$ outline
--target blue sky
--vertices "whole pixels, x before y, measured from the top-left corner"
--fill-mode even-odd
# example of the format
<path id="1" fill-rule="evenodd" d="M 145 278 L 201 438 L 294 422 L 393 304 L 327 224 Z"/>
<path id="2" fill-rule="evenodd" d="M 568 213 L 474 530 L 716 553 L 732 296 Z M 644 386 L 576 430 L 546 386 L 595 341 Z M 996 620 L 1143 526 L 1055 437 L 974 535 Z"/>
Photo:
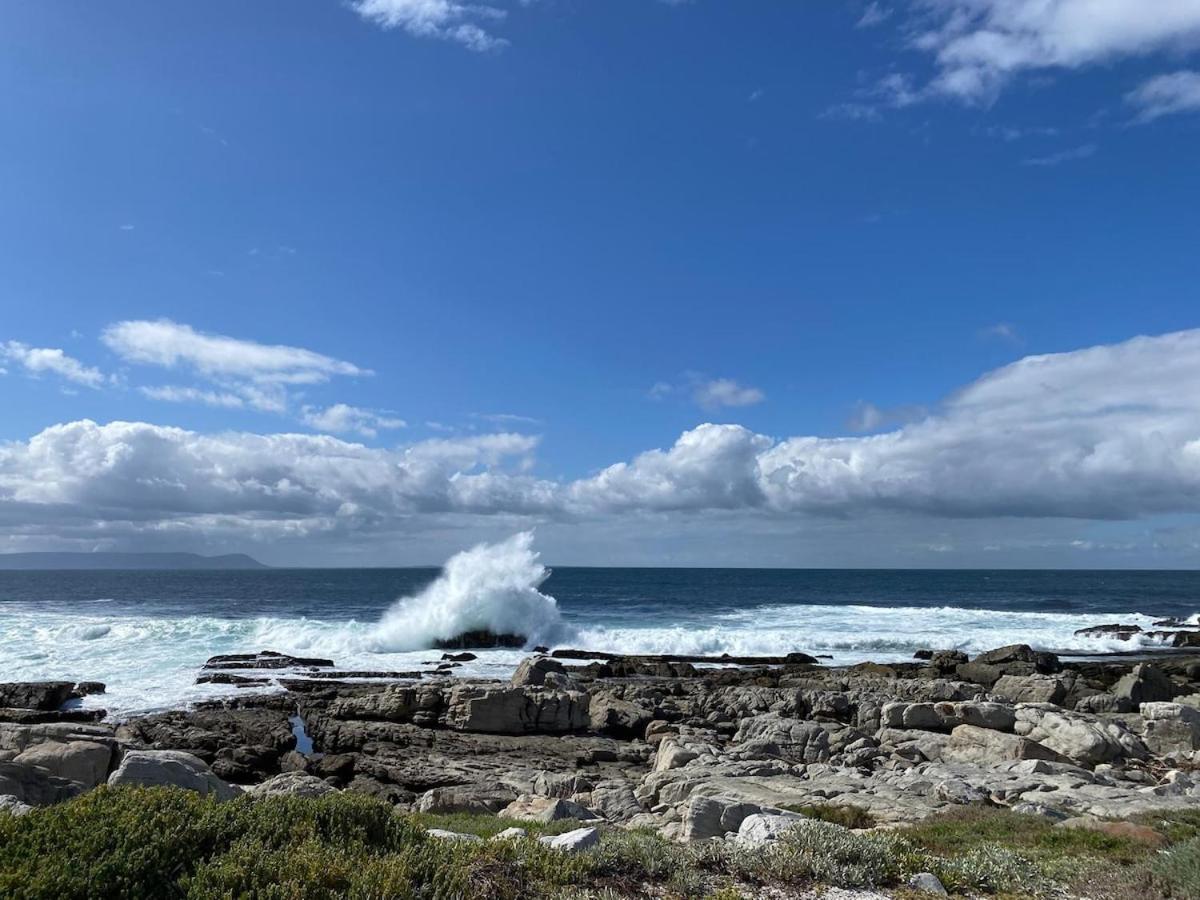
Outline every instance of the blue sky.
<path id="1" fill-rule="evenodd" d="M 875 433 L 896 440 L 955 418 L 958 399 L 989 372 L 1040 354 L 1069 354 L 1057 377 L 1074 386 L 1079 353 L 1108 346 L 1112 365 L 1193 376 L 1191 341 L 1122 342 L 1196 328 L 1200 102 L 1200 1 L 1130 2 L 947 0 L 892 4 L 625 0 L 534 0 L 481 7 L 436 0 L 49 3 L 14 5 L 0 33 L 0 369 L 0 439 L 0 549 L 246 549 L 274 562 L 432 562 L 465 543 L 534 524 L 551 562 L 807 565 L 1197 565 L 1194 450 L 1200 419 L 1123 421 L 1122 440 L 1161 427 L 1178 454 L 1072 477 L 1095 497 L 1152 481 L 1163 501 L 1033 504 L 1001 476 L 985 503 L 965 500 L 930 474 L 932 449 L 916 474 L 854 459 L 857 494 L 814 498 L 827 485 L 810 461 L 803 499 L 775 497 L 763 454 L 797 436 L 851 441 L 820 446 L 835 456 Z M 192 447 L 169 465 L 140 438 L 108 427 L 118 421 L 245 442 L 285 433 L 311 441 L 244 462 L 236 476 Z M 706 422 L 724 426 L 746 445 L 639 471 L 640 453 L 673 446 Z M 288 460 L 343 453 L 343 442 L 373 452 L 369 496 Z M 1200 381 L 1131 378 L 1130 409 L 1200 389 Z M 199 506 L 160 494 L 126 505 L 113 498 L 143 484 L 208 486 L 215 496 Z M 1112 409 L 1092 394 L 1049 414 L 1098 424 Z M 421 492 L 394 483 L 396 465 L 437 456 Z M 594 481 L 621 464 L 649 481 L 599 490 Z M 1034 444 L 1037 465 L 1066 480 L 1056 448 Z M 996 418 L 983 414 L 968 430 L 971 443 L 995 436 Z M 113 464 L 143 450 L 155 475 Z M 1008 379 L 1041 396 L 1027 364 Z M 925 500 L 892 497 L 897 476 Z M 1004 427 L 1034 436 L 1042 427 L 1030 418 Z M 1098 446 L 1091 432 L 1071 434 L 1075 449 Z M 755 469 L 743 494 L 737 465 Z"/>

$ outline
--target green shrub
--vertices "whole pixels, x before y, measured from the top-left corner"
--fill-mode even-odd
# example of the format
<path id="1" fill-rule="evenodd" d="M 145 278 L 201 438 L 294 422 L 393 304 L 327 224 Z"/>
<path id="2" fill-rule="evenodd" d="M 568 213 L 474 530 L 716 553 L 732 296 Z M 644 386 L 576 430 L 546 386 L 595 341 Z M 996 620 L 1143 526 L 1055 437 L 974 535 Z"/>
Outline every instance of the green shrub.
<path id="1" fill-rule="evenodd" d="M 1165 896 L 1182 900 L 1200 900 L 1200 838 L 1193 838 L 1175 846 L 1155 859 L 1149 868 L 1155 883 L 1163 892 Z"/>
<path id="2" fill-rule="evenodd" d="M 875 817 L 867 810 L 851 805 L 785 805 L 783 809 L 804 815 L 811 818 L 852 829 L 871 829 L 877 824 Z"/>

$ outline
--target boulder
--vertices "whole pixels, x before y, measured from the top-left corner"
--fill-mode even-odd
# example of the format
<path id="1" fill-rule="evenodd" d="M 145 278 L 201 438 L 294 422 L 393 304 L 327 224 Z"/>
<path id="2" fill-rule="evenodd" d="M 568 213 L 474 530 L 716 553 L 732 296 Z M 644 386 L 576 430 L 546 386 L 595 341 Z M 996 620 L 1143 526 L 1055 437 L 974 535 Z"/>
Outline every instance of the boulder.
<path id="1" fill-rule="evenodd" d="M 797 762 L 812 763 L 829 761 L 830 753 L 830 743 L 829 732 L 818 723 L 780 716 L 774 712 L 741 720 L 735 738 L 736 743 L 763 742 L 775 745 L 783 758 Z"/>
<path id="2" fill-rule="evenodd" d="M 654 772 L 663 772 L 682 767 L 699 757 L 699 752 L 683 747 L 670 737 L 660 742 L 655 758 Z"/>
<path id="3" fill-rule="evenodd" d="M 1135 706 L 1143 703 L 1169 701 L 1173 698 L 1176 692 L 1172 683 L 1165 673 L 1151 665 L 1143 663 L 1134 666 L 1131 671 L 1119 679 L 1113 687 L 1111 692 L 1116 698 L 1126 699 Z"/>
<path id="4" fill-rule="evenodd" d="M 417 811 L 427 813 L 451 813 L 496 814 L 515 800 L 517 793 L 507 786 L 496 784 L 464 784 L 430 789 L 420 796 L 416 804 Z"/>
<path id="5" fill-rule="evenodd" d="M 511 683 L 515 686 L 539 686 L 545 683 L 547 674 L 552 673 L 566 675 L 566 668 L 562 663 L 550 657 L 544 656 L 535 656 L 524 659 L 517 667 L 511 679 Z"/>
<path id="6" fill-rule="evenodd" d="M 1140 711 L 1145 723 L 1140 737 L 1150 752 L 1158 756 L 1191 752 L 1200 749 L 1200 710 L 1177 703 L 1163 702 L 1149 702 L 1141 704 Z"/>
<path id="7" fill-rule="evenodd" d="M 0 796 L 10 796 L 15 798 L 18 802 L 32 806 L 42 806 L 57 803 L 75 796 L 83 791 L 82 784 L 53 775 L 43 769 L 11 762 L 0 762 Z"/>
<path id="8" fill-rule="evenodd" d="M 551 849 L 567 853 L 576 853 L 584 851 L 598 845 L 600 841 L 600 834 L 598 829 L 593 827 L 579 829 L 554 836 L 544 836 L 539 838 L 539 842 Z"/>
<path id="9" fill-rule="evenodd" d="M 293 771 L 280 774 L 248 789 L 246 793 L 258 797 L 292 796 L 313 798 L 336 792 L 338 790 L 324 780 L 311 775 Z"/>
<path id="10" fill-rule="evenodd" d="M 42 682 L 20 682 L 0 683 L 0 708 L 34 710 L 50 712 L 58 710 L 66 701 L 72 698 L 75 686 L 74 682 L 60 681 L 46 681 Z"/>
<path id="11" fill-rule="evenodd" d="M 92 788 L 106 782 L 113 759 L 113 750 L 111 746 L 84 740 L 75 740 L 66 742 L 48 741 L 28 748 L 14 758 L 13 763 L 41 767 L 52 774 L 80 784 L 85 788 Z"/>
<path id="12" fill-rule="evenodd" d="M 1008 761 L 1032 759 L 1060 760 L 1057 753 L 1027 738 L 970 725 L 960 725 L 955 728 L 941 750 L 942 761 L 966 763 L 983 767 L 992 767 Z"/>
<path id="13" fill-rule="evenodd" d="M 1014 644 L 991 650 L 979 654 L 971 661 L 977 664 L 995 666 L 1010 666 L 1014 664 L 1033 665 L 1038 673 L 1051 674 L 1062 670 L 1062 664 L 1054 654 L 1042 651 L 1036 651 L 1027 644 Z"/>
<path id="14" fill-rule="evenodd" d="M 208 765 L 192 754 L 173 750 L 132 750 L 125 753 L 118 768 L 108 777 L 108 784 L 112 787 L 127 785 L 148 787 L 167 786 L 191 790 L 206 796 L 211 795 L 222 801 L 231 799 L 241 793 L 239 789 L 224 782 L 214 774 Z"/>
<path id="15" fill-rule="evenodd" d="M 634 792 L 632 785 L 628 781 L 612 779 L 600 782 L 594 786 L 591 792 L 590 806 L 606 819 L 616 822 L 625 822 L 644 811 Z"/>
<path id="16" fill-rule="evenodd" d="M 503 818 L 534 822 L 547 823 L 567 819 L 590 820 L 599 818 L 596 813 L 585 807 L 570 800 L 525 794 L 520 796 L 501 811 L 498 815 Z"/>
<path id="17" fill-rule="evenodd" d="M 738 828 L 736 840 L 738 844 L 748 847 L 762 847 L 777 841 L 788 832 L 810 820 L 798 814 L 786 813 L 753 813 L 742 820 Z"/>
<path id="18" fill-rule="evenodd" d="M 589 723 L 589 696 L 581 692 L 539 691 L 522 688 L 500 688 L 465 685 L 451 689 L 445 719 L 447 726 L 460 731 L 499 734 L 560 734 L 584 730 Z"/>
<path id="19" fill-rule="evenodd" d="M 17 797 L 10 795 L 0 795 L 0 814 L 5 814 L 17 817 L 22 816 L 32 811 L 34 807 L 21 801 Z"/>
<path id="20" fill-rule="evenodd" d="M 761 812 L 761 807 L 756 804 L 739 801 L 731 798 L 718 796 L 703 796 L 695 794 L 690 798 L 683 814 L 680 836 L 685 842 L 723 836 L 728 833 L 737 831 L 746 817 Z"/>
<path id="21" fill-rule="evenodd" d="M 488 841 L 495 842 L 518 840 L 528 837 L 528 833 L 525 829 L 514 826 L 503 830 L 490 837 Z"/>
<path id="22" fill-rule="evenodd" d="M 1061 705 L 1070 690 L 1062 678 L 1050 675 L 1031 674 L 1033 675 L 1002 675 L 991 687 L 990 692 L 1013 703 L 1049 703 Z"/>
<path id="23" fill-rule="evenodd" d="M 630 740 L 643 734 L 647 726 L 654 718 L 653 712 L 638 705 L 606 694 L 591 697 L 589 716 L 591 730 L 622 740 Z"/>
<path id="24" fill-rule="evenodd" d="M 1082 714 L 1070 712 L 1045 704 L 1028 704 L 1017 707 L 1016 733 L 1038 743 L 1065 758 L 1084 766 L 1092 766 L 1128 756 L 1140 757 L 1145 755 L 1145 749 L 1135 736 L 1117 722 L 1105 722 Z"/>

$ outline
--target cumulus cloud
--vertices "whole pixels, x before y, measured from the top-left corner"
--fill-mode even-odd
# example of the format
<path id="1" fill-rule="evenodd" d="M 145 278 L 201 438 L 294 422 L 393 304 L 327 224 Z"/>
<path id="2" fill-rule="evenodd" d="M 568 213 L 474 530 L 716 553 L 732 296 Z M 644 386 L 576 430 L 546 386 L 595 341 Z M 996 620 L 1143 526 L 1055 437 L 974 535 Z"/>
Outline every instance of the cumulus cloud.
<path id="1" fill-rule="evenodd" d="M 1168 115 L 1200 112 L 1200 71 L 1179 71 L 1152 78 L 1142 83 L 1138 88 L 1126 95 L 1126 101 L 1137 109 L 1137 122 L 1149 122 Z"/>
<path id="2" fill-rule="evenodd" d="M 670 447 L 645 452 L 576 481 L 546 480 L 529 474 L 538 438 L 508 433 L 427 441 L 394 451 L 372 448 L 324 435 L 226 433 L 214 436 L 142 423 L 73 422 L 49 428 L 26 441 L 0 445 L 0 535 L 37 532 L 110 535 L 121 529 L 146 531 L 219 529 L 247 534 L 340 533 L 361 536 L 425 515 L 509 516 L 581 521 L 642 514 L 685 516 L 733 512 L 805 523 L 878 514 L 931 518 L 1132 519 L 1160 514 L 1200 512 L 1200 329 L 1063 353 L 1031 356 L 984 375 L 920 418 L 882 433 L 845 437 L 796 436 L 781 441 L 734 424 L 703 424 L 682 434 Z"/>
<path id="3" fill-rule="evenodd" d="M 489 32 L 484 26 L 505 18 L 504 10 L 490 6 L 456 2 L 452 0 L 352 0 L 351 6 L 363 19 L 386 29 L 399 28 L 414 36 L 437 38 L 454 41 L 472 50 L 481 52 L 504 47 L 509 42 Z"/>
<path id="4" fill-rule="evenodd" d="M 14 366 L 18 366 L 31 376 L 54 375 L 72 383 L 92 388 L 100 388 L 107 379 L 99 369 L 86 366 L 60 349 L 54 348 L 35 348 L 16 341 L 9 341 L 0 345 L 0 359 Z"/>
<path id="5" fill-rule="evenodd" d="M 353 364 L 302 348 L 283 345 L 270 345 L 231 337 L 200 332 L 187 325 L 163 319 L 125 321 L 111 325 L 102 332 L 102 341 L 125 362 L 188 372 L 213 383 L 221 389 L 217 392 L 189 387 L 156 387 L 143 392 L 149 396 L 175 402 L 190 400 L 232 407 L 229 396 L 240 398 L 243 405 L 264 411 L 282 413 L 288 408 L 290 387 L 325 383 L 335 376 L 366 376 L 372 373 Z"/>
<path id="6" fill-rule="evenodd" d="M 302 412 L 302 421 L 314 429 L 335 434 L 353 432 L 369 437 L 375 437 L 379 430 L 392 430 L 404 428 L 408 425 L 403 419 L 381 414 L 375 411 L 340 403 L 324 408 L 305 406 Z"/>

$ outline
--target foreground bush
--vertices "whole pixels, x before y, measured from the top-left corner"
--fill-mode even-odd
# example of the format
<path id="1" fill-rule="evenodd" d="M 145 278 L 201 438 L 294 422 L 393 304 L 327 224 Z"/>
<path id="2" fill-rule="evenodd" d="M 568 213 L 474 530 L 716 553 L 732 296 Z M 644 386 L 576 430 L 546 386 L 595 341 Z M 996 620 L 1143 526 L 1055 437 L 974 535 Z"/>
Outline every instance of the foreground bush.
<path id="1" fill-rule="evenodd" d="M 767 847 L 746 849 L 733 842 L 712 841 L 686 846 L 670 843 L 653 832 L 608 830 L 597 850 L 572 856 L 552 851 L 531 840 L 473 843 L 433 839 L 424 832 L 429 825 L 487 837 L 514 823 L 487 816 L 403 816 L 379 800 L 345 793 L 314 799 L 245 797 L 223 804 L 186 792 L 168 789 L 99 789 L 67 803 L 15 818 L 0 814 L 0 898 L 264 898 L 268 900 L 376 898 L 515 900 L 522 898 L 712 897 L 797 896 L 814 883 L 850 887 L 901 886 L 914 872 L 931 871 L 954 893 L 1029 897 L 1061 895 L 1064 885 L 1084 896 L 1200 900 L 1200 814 L 1176 814 L 1149 823 L 1172 845 L 1161 853 L 1143 843 L 1092 832 L 1053 828 L 1047 821 L 978 807 L 934 817 L 915 828 L 858 833 L 820 820 L 808 822 Z M 531 832 L 565 830 L 577 822 L 528 827 Z"/>

